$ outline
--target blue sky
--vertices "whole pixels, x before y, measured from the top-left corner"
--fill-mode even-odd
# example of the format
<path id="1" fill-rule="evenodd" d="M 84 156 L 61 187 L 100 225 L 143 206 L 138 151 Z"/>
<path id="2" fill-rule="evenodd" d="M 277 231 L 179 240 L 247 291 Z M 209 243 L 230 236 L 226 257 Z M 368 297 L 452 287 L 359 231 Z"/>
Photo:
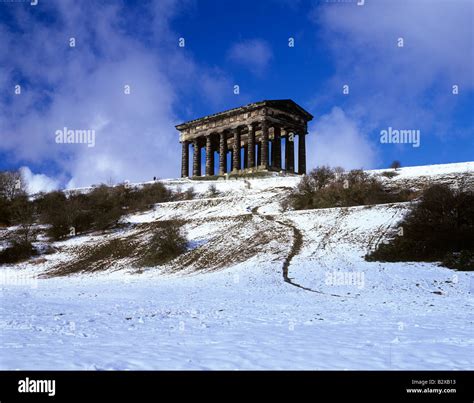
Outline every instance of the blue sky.
<path id="1" fill-rule="evenodd" d="M 474 160 L 474 34 L 473 30 L 474 2 L 466 0 L 390 0 L 366 1 L 254 0 L 227 1 L 209 0 L 111 1 L 39 0 L 37 4 L 0 2 L 0 170 L 24 167 L 35 190 L 88 185 L 92 183 L 179 176 L 180 150 L 175 124 L 229 108 L 264 99 L 292 99 L 314 115 L 307 142 L 309 168 L 324 164 L 339 165 L 349 168 L 385 168 L 396 158 L 405 166 Z M 55 131 L 63 128 L 96 130 L 96 142 L 94 148 L 83 144 L 56 144 Z M 401 130 L 420 130 L 420 146 L 380 143 L 380 131 L 390 128 Z M 185 47 L 178 47 L 180 37 L 185 39 Z M 234 85 L 239 85 L 240 93 L 234 94 Z M 123 93 L 126 85 L 130 86 L 130 94 Z M 288 46 L 290 37 L 294 39 L 294 47 Z M 350 89 L 348 94 L 342 93 L 345 85 Z"/>

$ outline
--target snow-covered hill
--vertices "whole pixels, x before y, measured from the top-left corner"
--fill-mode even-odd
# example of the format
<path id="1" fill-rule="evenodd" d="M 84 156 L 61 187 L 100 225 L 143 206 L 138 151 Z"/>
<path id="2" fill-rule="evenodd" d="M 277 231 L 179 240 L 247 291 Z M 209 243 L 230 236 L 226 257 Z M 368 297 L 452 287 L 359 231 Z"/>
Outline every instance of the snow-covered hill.
<path id="1" fill-rule="evenodd" d="M 1 267 L 0 322 L 0 369 L 403 369 L 474 369 L 473 303 L 474 273 L 455 271 L 429 263 L 367 263 L 362 257 L 397 228 L 397 224 L 409 207 L 408 203 L 290 212 L 282 212 L 280 201 L 300 179 L 296 177 L 273 177 L 260 179 L 217 181 L 165 180 L 167 187 L 184 189 L 192 186 L 200 196 L 194 200 L 158 204 L 152 211 L 125 217 L 127 228 L 113 233 L 80 236 L 55 244 L 59 252 L 27 263 Z M 98 244 L 114 238 L 146 240 L 155 222 L 174 218 L 185 220 L 185 229 L 192 248 L 166 266 L 137 272 L 125 258 L 116 262 L 105 272 L 48 278 L 40 276 L 59 269 L 76 256 L 84 246 Z M 419 187 L 426 183 L 447 182 L 454 186 L 462 181 L 472 184 L 474 163 L 401 168 L 397 176 L 386 181 Z M 220 193 L 211 199 L 207 193 L 212 183 Z"/>

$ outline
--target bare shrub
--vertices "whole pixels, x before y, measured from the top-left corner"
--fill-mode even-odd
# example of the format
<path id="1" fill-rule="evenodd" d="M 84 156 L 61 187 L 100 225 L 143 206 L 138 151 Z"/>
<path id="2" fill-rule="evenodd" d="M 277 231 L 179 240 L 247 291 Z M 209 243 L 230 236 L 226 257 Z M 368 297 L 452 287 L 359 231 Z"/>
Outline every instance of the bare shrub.
<path id="1" fill-rule="evenodd" d="M 385 171 L 380 174 L 380 175 L 384 177 L 386 177 L 390 179 L 399 175 L 400 174 L 394 171 Z"/>
<path id="2" fill-rule="evenodd" d="M 171 198 L 169 199 L 176 201 L 188 200 L 192 200 L 196 198 L 196 193 L 194 187 L 190 187 L 188 188 L 184 191 L 183 192 L 182 187 L 178 187 L 176 191 L 171 194 Z"/>
<path id="3" fill-rule="evenodd" d="M 196 193 L 194 189 L 194 187 L 190 187 L 184 192 L 183 196 L 184 200 L 191 200 L 195 198 L 196 197 Z"/>
<path id="4" fill-rule="evenodd" d="M 180 255 L 186 251 L 188 245 L 188 241 L 182 231 L 183 222 L 176 220 L 170 220 L 172 221 L 163 222 L 155 231 L 151 238 L 143 255 L 137 262 L 137 267 L 150 267 L 164 264 Z"/>
<path id="5" fill-rule="evenodd" d="M 48 235 L 56 241 L 70 234 L 72 229 L 77 233 L 85 231 L 91 227 L 92 223 L 92 217 L 85 219 L 86 213 L 82 207 L 81 197 L 72 195 L 68 199 L 63 192 L 57 191 L 48 193 L 37 199 L 36 202 L 41 222 L 45 224 L 49 224 Z"/>
<path id="6" fill-rule="evenodd" d="M 395 160 L 391 163 L 390 168 L 391 168 L 395 170 L 399 169 L 401 166 L 401 165 L 400 161 L 396 160 Z"/>
<path id="7" fill-rule="evenodd" d="M 16 197 L 22 195 L 26 195 L 26 185 L 22 176 L 19 171 L 2 171 L 0 174 L 0 198 L 8 200 L 12 200 Z"/>
<path id="8" fill-rule="evenodd" d="M 215 184 L 211 184 L 208 189 L 207 194 L 208 196 L 212 198 L 212 197 L 216 197 L 218 196 L 220 192 L 217 189 Z"/>
<path id="9" fill-rule="evenodd" d="M 37 251 L 33 246 L 31 242 L 24 242 L 20 240 L 14 240 L 10 246 L 0 252 L 0 264 L 9 264 L 18 263 L 22 261 L 28 260 L 31 256 L 37 255 Z"/>

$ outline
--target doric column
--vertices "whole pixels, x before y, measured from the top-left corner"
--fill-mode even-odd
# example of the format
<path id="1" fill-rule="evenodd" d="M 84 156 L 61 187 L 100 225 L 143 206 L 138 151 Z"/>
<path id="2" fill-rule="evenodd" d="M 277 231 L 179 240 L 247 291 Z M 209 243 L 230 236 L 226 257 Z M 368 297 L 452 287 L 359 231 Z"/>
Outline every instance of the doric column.
<path id="1" fill-rule="evenodd" d="M 301 133 L 299 134 L 298 153 L 298 174 L 303 175 L 301 174 L 306 174 L 306 160 L 305 139 L 306 135 L 305 133 Z"/>
<path id="2" fill-rule="evenodd" d="M 248 143 L 247 147 L 248 151 L 248 159 L 247 166 L 250 168 L 254 168 L 255 164 L 255 127 L 251 124 L 249 124 L 248 127 L 249 132 L 248 135 Z"/>
<path id="3" fill-rule="evenodd" d="M 276 169 L 281 170 L 281 131 L 280 127 L 275 127 L 274 130 L 274 139 L 273 143 L 274 155 L 274 165 Z"/>
<path id="4" fill-rule="evenodd" d="M 182 172 L 181 176 L 184 178 L 189 176 L 189 142 L 187 141 L 182 141 Z"/>
<path id="5" fill-rule="evenodd" d="M 194 153 L 193 158 L 193 176 L 201 176 L 201 157 L 199 141 L 200 140 L 196 139 L 193 142 Z"/>
<path id="6" fill-rule="evenodd" d="M 295 173 L 294 172 L 294 141 L 293 136 L 290 131 L 287 131 L 286 143 L 285 158 L 285 167 L 287 172 Z"/>
<path id="7" fill-rule="evenodd" d="M 226 159 L 227 155 L 227 142 L 226 135 L 225 131 L 220 133 L 219 150 L 219 173 L 220 175 L 224 175 L 226 173 L 227 169 Z"/>
<path id="8" fill-rule="evenodd" d="M 268 132 L 268 124 L 265 120 L 261 122 L 262 131 L 261 154 L 261 158 L 260 165 L 264 168 L 268 168 L 268 137 L 269 139 Z"/>
<path id="9" fill-rule="evenodd" d="M 236 128 L 234 130 L 233 158 L 233 170 L 240 170 L 241 163 L 240 152 L 240 128 Z"/>
<path id="10" fill-rule="evenodd" d="M 207 135 L 209 136 L 206 136 L 206 176 L 210 176 L 214 175 L 214 154 L 212 146 L 212 139 L 211 135 Z"/>
<path id="11" fill-rule="evenodd" d="M 272 167 L 274 166 L 275 160 L 275 155 L 274 140 L 269 140 L 269 149 L 270 159 L 269 166 Z"/>

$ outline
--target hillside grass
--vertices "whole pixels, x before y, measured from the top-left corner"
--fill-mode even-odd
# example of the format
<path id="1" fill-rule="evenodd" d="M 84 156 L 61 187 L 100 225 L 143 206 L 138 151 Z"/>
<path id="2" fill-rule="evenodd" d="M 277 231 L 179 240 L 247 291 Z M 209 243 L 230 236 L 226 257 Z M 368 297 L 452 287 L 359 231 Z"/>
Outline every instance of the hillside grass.
<path id="1" fill-rule="evenodd" d="M 115 238 L 93 245 L 81 245 L 72 252 L 73 258 L 68 262 L 62 262 L 51 269 L 43 276 L 54 277 L 82 273 L 93 273 L 113 269 L 121 261 L 134 268 L 152 267 L 162 265 L 182 254 L 187 250 L 188 242 L 183 231 L 184 222 L 180 220 L 167 220 L 144 225 L 135 234 L 124 238 Z"/>

